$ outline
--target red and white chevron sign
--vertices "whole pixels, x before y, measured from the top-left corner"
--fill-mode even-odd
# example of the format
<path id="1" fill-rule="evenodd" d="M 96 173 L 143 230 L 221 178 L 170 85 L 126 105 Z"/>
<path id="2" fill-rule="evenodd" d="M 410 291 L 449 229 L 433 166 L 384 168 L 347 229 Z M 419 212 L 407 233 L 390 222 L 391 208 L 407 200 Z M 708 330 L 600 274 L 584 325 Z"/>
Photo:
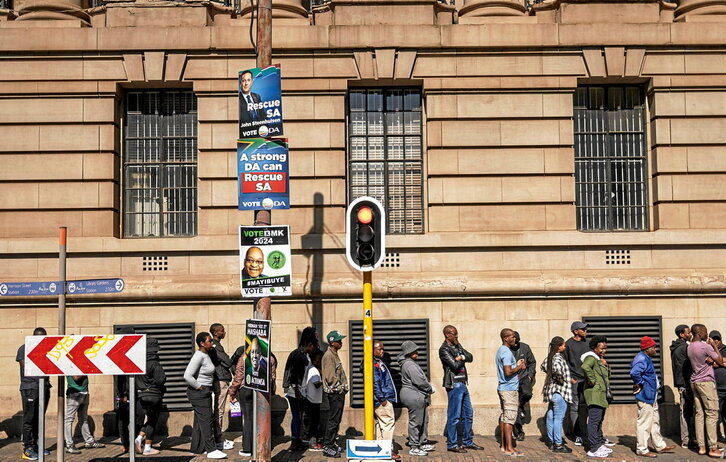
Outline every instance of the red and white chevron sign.
<path id="1" fill-rule="evenodd" d="M 72 335 L 70 336 L 27 336 L 25 340 L 25 376 L 92 375 L 129 375 L 146 373 L 146 335 Z"/>

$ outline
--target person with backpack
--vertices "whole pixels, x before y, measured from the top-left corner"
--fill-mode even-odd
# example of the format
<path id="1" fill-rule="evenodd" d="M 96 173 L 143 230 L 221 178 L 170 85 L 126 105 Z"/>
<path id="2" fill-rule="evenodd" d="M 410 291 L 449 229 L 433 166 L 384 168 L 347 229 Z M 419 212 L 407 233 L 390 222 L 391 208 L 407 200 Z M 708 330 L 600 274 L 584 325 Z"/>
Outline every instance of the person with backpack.
<path id="1" fill-rule="evenodd" d="M 136 385 L 138 403 L 143 411 L 145 419 L 140 422 L 141 429 L 134 442 L 137 453 L 145 455 L 158 455 L 160 451 L 152 447 L 154 435 L 162 408 L 165 389 L 166 375 L 164 369 L 160 362 L 159 356 L 160 346 L 158 340 L 147 336 L 146 357 L 146 374 L 137 376 L 135 381 Z"/>

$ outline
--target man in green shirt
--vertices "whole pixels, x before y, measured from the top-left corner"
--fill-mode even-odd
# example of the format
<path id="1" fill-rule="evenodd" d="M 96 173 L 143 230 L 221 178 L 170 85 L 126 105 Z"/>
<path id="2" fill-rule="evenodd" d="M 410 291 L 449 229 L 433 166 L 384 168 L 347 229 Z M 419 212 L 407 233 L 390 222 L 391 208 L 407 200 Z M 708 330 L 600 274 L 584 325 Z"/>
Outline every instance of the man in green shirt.
<path id="1" fill-rule="evenodd" d="M 81 425 L 82 435 L 85 442 L 85 448 L 89 449 L 94 448 L 102 448 L 106 446 L 96 441 L 90 431 L 87 418 L 89 402 L 88 380 L 88 376 L 66 376 L 67 381 L 66 400 L 66 413 L 64 423 L 65 451 L 70 454 L 79 454 L 81 451 L 73 444 L 73 430 L 72 425 L 77 412 Z"/>

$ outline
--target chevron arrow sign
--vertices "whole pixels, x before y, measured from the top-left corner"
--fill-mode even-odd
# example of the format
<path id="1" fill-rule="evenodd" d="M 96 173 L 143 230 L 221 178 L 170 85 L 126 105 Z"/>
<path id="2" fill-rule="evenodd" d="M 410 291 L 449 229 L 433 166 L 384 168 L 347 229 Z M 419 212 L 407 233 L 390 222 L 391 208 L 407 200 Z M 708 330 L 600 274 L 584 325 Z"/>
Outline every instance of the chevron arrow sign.
<path id="1" fill-rule="evenodd" d="M 144 374 L 146 367 L 146 335 L 71 335 L 69 336 L 29 336 L 25 338 L 25 376 L 88 375 L 123 375 Z"/>

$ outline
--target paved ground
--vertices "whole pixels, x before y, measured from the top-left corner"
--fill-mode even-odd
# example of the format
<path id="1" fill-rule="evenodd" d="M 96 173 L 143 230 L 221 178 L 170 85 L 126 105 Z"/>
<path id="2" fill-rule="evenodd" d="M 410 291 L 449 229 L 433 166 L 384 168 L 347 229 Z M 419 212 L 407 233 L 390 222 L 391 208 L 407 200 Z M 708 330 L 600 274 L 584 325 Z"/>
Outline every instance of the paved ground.
<path id="1" fill-rule="evenodd" d="M 438 462 L 470 462 L 504 460 L 530 460 L 534 461 L 555 460 L 589 460 L 582 448 L 573 446 L 574 452 L 570 455 L 556 455 L 547 450 L 544 444 L 536 438 L 528 437 L 526 441 L 520 442 L 518 448 L 526 454 L 524 458 L 513 459 L 502 454 L 494 437 L 477 437 L 476 441 L 486 448 L 482 451 L 472 451 L 461 455 L 446 452 L 444 444 L 437 444 L 438 449 L 426 457 L 413 457 L 402 451 L 403 461 Z M 202 457 L 195 457 L 189 453 L 189 438 L 174 437 L 165 439 L 154 446 L 162 450 L 160 456 L 150 457 L 137 456 L 137 460 L 145 462 L 182 462 L 207 460 Z M 107 462 L 128 459 L 128 455 L 122 455 L 120 441 L 103 439 L 107 447 L 103 449 L 85 450 L 79 455 L 66 454 L 65 461 L 70 462 Z M 330 460 L 323 457 L 320 452 L 293 452 L 286 450 L 289 446 L 287 439 L 282 438 L 273 440 L 273 462 L 320 462 Z M 623 436 L 618 439 L 612 457 L 606 460 L 615 461 L 633 461 L 640 460 L 634 453 L 635 437 Z M 0 461 L 20 460 L 21 443 L 16 439 L 0 440 Z M 707 460 L 706 456 L 698 456 L 695 452 L 677 447 L 673 453 L 659 456 L 657 460 L 677 461 L 698 460 Z M 238 461 L 248 460 L 240 457 L 237 453 L 241 446 L 237 443 L 234 450 L 226 451 L 229 455 L 229 460 Z M 45 458 L 47 462 L 56 461 L 55 441 L 53 441 L 51 456 Z"/>

